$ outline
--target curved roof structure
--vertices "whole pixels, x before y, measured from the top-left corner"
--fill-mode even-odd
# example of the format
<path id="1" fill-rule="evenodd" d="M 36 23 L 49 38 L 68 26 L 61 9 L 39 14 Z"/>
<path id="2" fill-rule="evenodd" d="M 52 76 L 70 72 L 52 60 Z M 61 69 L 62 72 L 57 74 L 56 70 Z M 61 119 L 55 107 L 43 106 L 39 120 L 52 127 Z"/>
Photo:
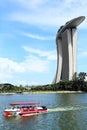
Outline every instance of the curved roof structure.
<path id="1" fill-rule="evenodd" d="M 61 29 L 59 29 L 57 34 L 57 38 L 60 37 L 61 37 L 61 33 L 63 33 L 66 29 L 70 28 L 74 28 L 81 24 L 85 19 L 85 16 L 82 16 L 75 18 L 67 22 L 65 22 L 67 23 L 59 28 Z"/>

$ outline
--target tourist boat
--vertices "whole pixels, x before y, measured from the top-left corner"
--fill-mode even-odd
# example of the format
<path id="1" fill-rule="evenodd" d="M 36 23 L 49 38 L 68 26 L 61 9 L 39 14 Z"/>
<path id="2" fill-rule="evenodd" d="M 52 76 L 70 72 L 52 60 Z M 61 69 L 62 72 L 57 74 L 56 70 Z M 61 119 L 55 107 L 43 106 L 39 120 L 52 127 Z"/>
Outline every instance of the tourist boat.
<path id="1" fill-rule="evenodd" d="M 17 103 L 13 103 L 9 104 L 11 105 L 11 108 L 7 109 L 4 110 L 4 114 L 6 117 L 13 116 L 19 116 L 17 115 L 22 116 L 27 116 L 39 114 L 48 112 L 47 111 L 47 110 L 46 106 L 39 106 L 39 103 L 35 102 L 15 102 Z"/>

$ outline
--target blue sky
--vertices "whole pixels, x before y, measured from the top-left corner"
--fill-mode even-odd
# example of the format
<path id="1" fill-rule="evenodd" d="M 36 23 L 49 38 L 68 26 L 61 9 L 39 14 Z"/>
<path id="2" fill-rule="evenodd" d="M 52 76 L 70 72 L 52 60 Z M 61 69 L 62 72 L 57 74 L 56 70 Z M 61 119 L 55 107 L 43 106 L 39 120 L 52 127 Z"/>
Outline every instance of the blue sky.
<path id="1" fill-rule="evenodd" d="M 56 45 L 55 40 L 57 31 L 60 27 L 62 25 L 66 23 L 67 21 L 72 19 L 76 17 L 83 16 L 87 17 L 87 0 L 52 0 L 54 1 L 46 0 L 0 0 L 0 83 L 6 83 L 8 82 L 16 85 L 20 84 L 25 85 L 41 85 L 50 83 L 53 81 L 56 71 L 57 62 L 56 59 L 57 59 L 56 52 Z M 78 73 L 81 72 L 87 72 L 87 19 L 85 19 L 85 21 L 79 26 L 78 27 L 78 46 L 77 53 L 78 69 Z"/>

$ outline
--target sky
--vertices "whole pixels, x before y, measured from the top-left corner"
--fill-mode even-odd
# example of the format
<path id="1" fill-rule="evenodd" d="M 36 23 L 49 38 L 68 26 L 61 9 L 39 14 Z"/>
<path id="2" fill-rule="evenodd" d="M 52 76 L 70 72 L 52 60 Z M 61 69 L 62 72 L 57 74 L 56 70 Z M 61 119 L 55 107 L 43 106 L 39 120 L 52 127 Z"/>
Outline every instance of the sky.
<path id="1" fill-rule="evenodd" d="M 52 0 L 54 1 L 46 0 L 0 0 L 0 83 L 11 83 L 15 85 L 42 85 L 52 83 L 53 80 L 56 73 L 57 64 L 56 43 L 55 41 L 57 32 L 61 25 L 63 25 L 68 21 L 76 17 L 83 16 L 87 17 L 87 0 Z M 87 19 L 86 17 L 85 21 L 78 26 L 78 39 L 77 58 L 77 72 L 87 72 Z"/>

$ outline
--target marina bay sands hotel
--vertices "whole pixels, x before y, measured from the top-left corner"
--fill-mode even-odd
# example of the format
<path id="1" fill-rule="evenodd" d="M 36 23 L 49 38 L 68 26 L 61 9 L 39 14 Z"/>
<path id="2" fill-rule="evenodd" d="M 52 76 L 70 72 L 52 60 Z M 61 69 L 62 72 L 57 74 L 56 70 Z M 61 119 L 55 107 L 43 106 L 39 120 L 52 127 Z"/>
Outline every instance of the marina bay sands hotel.
<path id="1" fill-rule="evenodd" d="M 72 78 L 75 73 L 76 71 L 77 73 L 77 26 L 81 24 L 84 20 L 85 18 L 84 16 L 80 16 L 80 17 L 75 18 L 67 22 L 65 25 L 61 26 L 57 33 L 56 38 L 57 54 L 57 68 L 55 77 L 53 83 L 57 83 L 62 80 L 62 81 L 67 80 L 72 80 Z"/>

